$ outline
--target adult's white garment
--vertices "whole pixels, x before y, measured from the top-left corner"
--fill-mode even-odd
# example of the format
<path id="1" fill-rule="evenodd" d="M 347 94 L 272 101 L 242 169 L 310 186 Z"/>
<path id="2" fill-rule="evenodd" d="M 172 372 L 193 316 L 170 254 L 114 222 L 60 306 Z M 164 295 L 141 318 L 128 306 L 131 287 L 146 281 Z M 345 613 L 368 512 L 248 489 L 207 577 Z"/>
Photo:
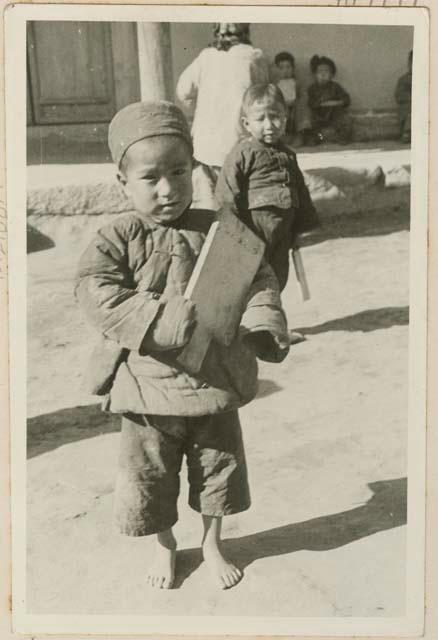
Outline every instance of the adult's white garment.
<path id="1" fill-rule="evenodd" d="M 225 157 L 242 135 L 240 120 L 242 97 L 247 88 L 253 84 L 269 82 L 269 69 L 268 64 L 261 50 L 247 44 L 238 44 L 223 52 L 213 47 L 204 49 L 194 61 L 184 70 L 179 79 L 176 91 L 178 98 L 184 103 L 194 103 L 195 107 L 192 131 L 195 159 L 202 163 L 219 167 L 223 165 Z"/>

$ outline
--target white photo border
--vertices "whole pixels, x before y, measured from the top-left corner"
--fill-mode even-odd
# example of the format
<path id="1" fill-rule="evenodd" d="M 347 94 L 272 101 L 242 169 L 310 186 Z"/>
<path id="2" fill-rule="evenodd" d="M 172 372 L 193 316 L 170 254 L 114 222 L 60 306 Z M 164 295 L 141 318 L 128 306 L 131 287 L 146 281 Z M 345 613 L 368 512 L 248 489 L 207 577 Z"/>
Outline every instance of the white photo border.
<path id="1" fill-rule="evenodd" d="M 5 68 L 7 191 L 9 230 L 9 263 L 10 394 L 12 509 L 13 617 L 14 632 L 24 634 L 137 634 L 246 635 L 417 636 L 423 633 L 424 615 L 426 390 L 427 344 L 427 259 L 429 40 L 429 18 L 427 10 L 420 8 L 307 7 L 285 6 L 266 7 L 256 6 L 74 5 L 70 4 L 42 5 L 15 4 L 5 10 Z M 27 615 L 25 607 L 26 565 L 26 475 L 25 471 L 26 433 L 26 261 L 26 20 L 41 20 L 213 22 L 221 19 L 252 22 L 363 25 L 405 25 L 414 27 L 414 58 L 413 81 L 410 268 L 409 385 L 408 470 L 408 519 L 406 616 L 399 618 L 296 618 L 171 616 L 167 617 L 99 615 Z"/>

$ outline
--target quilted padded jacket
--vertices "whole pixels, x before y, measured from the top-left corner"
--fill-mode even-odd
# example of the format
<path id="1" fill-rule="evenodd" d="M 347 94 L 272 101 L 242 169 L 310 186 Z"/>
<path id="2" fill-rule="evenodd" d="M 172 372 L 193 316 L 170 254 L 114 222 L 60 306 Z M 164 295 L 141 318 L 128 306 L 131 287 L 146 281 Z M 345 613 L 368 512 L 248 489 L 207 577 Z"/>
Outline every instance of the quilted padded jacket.
<path id="1" fill-rule="evenodd" d="M 238 333 L 229 347 L 212 342 L 199 374 L 195 376 L 184 370 L 176 360 L 179 349 L 150 348 L 148 337 L 163 322 L 173 322 L 162 310 L 170 299 L 183 294 L 214 216 L 210 211 L 188 210 L 170 226 L 165 226 L 134 213 L 121 216 L 98 232 L 81 257 L 75 285 L 76 296 L 89 322 L 107 342 L 126 351 L 126 358 L 118 358 L 115 376 L 106 401 L 106 409 L 118 413 L 132 412 L 146 414 L 192 416 L 212 414 L 237 408 L 251 400 L 257 392 L 257 359 L 247 339 L 247 334 L 271 336 L 282 341 L 287 333 L 286 319 L 281 304 L 277 281 L 271 269 L 266 263 L 262 264 L 253 283 Z M 279 362 L 288 351 L 280 349 L 272 339 L 273 352 L 264 359 Z M 97 373 L 104 364 L 105 353 L 97 351 L 90 365 Z M 178 335 L 175 324 L 167 333 Z"/>

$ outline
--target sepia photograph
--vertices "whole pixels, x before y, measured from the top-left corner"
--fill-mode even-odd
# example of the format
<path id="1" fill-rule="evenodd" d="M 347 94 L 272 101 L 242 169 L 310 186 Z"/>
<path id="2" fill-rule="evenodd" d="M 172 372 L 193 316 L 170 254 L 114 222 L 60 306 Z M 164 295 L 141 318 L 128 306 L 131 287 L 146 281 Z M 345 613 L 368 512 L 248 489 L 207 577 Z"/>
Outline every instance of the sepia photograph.
<path id="1" fill-rule="evenodd" d="M 23 633 L 160 633 L 292 635 L 421 635 L 423 625 L 427 207 L 428 23 L 422 10 L 207 7 L 14 6 L 6 16 L 6 77 L 8 201 L 12 207 L 10 265 L 13 599 L 16 631 Z"/>

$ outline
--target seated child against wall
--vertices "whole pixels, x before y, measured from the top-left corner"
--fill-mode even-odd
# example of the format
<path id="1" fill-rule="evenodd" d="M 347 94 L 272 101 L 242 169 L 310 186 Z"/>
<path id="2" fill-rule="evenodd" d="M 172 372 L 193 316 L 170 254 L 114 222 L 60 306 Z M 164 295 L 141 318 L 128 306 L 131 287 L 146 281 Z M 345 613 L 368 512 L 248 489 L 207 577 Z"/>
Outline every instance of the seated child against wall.
<path id="1" fill-rule="evenodd" d="M 277 54 L 274 61 L 276 74 L 278 78 L 276 83 L 283 94 L 287 110 L 286 134 L 291 134 L 294 132 L 295 108 L 297 97 L 297 85 L 295 77 L 295 61 L 293 55 L 288 52 L 284 51 Z"/>
<path id="2" fill-rule="evenodd" d="M 403 142 L 410 143 L 411 141 L 411 119 L 412 69 L 413 51 L 411 50 L 408 56 L 408 71 L 399 78 L 395 92 L 395 99 L 398 105 L 398 111 L 400 131 L 400 138 Z"/>
<path id="3" fill-rule="evenodd" d="M 319 221 L 294 153 L 284 143 L 287 109 L 285 99 L 279 87 L 273 84 L 258 84 L 249 88 L 244 95 L 242 106 L 242 123 L 248 134 L 247 138 L 237 143 L 226 158 L 218 180 L 216 195 L 219 204 L 233 206 L 239 218 L 263 240 L 266 246 L 265 255 L 277 276 L 281 291 L 286 286 L 289 270 L 289 250 L 296 245 L 298 234 L 313 229 Z"/>
<path id="4" fill-rule="evenodd" d="M 352 122 L 347 110 L 351 101 L 349 95 L 342 86 L 333 80 L 336 73 L 336 66 L 333 60 L 327 57 L 314 55 L 309 63 L 315 81 L 308 88 L 308 104 L 311 111 L 311 127 L 306 144 L 318 144 L 326 142 L 332 142 L 346 144 L 352 140 Z"/>
<path id="5" fill-rule="evenodd" d="M 215 213 L 191 209 L 193 152 L 190 130 L 181 111 L 171 103 L 158 101 L 130 104 L 117 113 L 109 126 L 109 144 L 120 184 L 133 203 L 134 212 L 118 217 L 97 232 L 80 260 L 75 292 L 88 320 L 102 338 L 89 367 L 90 392 L 106 396 L 105 410 L 122 415 L 120 454 L 114 504 L 117 527 L 125 536 L 155 536 L 156 544 L 152 566 L 145 573 L 145 581 L 155 588 L 172 588 L 178 567 L 173 526 L 178 518 L 177 507 L 182 459 L 188 460 L 189 505 L 203 517 L 202 547 L 205 561 L 220 589 L 232 587 L 242 578 L 242 571 L 224 556 L 221 546 L 221 517 L 245 511 L 250 505 L 247 471 L 238 408 L 255 398 L 257 387 L 257 356 L 278 363 L 288 354 L 289 339 L 277 281 L 271 269 L 264 260 L 249 292 L 242 324 L 230 346 L 213 341 L 199 373 L 193 374 L 178 363 L 178 356 L 191 337 L 196 323 L 196 307 L 184 294 Z"/>

